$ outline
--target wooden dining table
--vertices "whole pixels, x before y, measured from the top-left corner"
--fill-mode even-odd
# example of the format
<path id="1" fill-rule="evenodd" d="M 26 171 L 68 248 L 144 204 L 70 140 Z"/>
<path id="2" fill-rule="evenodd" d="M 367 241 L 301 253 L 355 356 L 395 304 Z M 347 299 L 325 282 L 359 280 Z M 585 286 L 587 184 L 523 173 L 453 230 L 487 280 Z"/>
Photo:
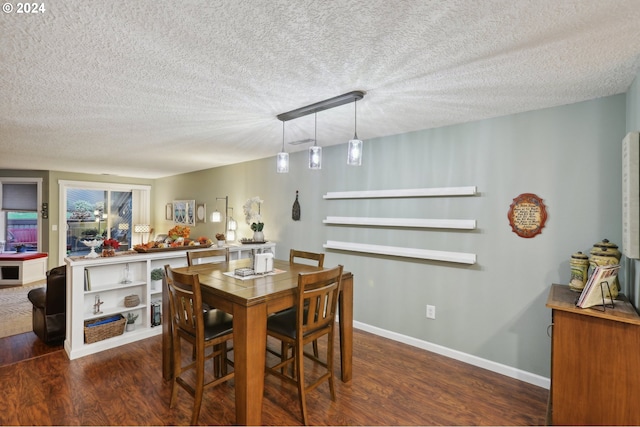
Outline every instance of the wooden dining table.
<path id="1" fill-rule="evenodd" d="M 244 280 L 231 275 L 237 268 L 250 267 L 250 259 L 241 259 L 227 262 L 180 267 L 174 270 L 184 273 L 198 273 L 203 301 L 211 306 L 225 311 L 233 315 L 233 354 L 234 358 L 236 423 L 240 425 L 261 425 L 261 419 L 266 353 L 266 327 L 268 314 L 294 306 L 299 273 L 318 271 L 323 269 L 314 266 L 298 264 L 290 264 L 288 260 L 274 260 L 274 273 Z M 339 324 L 341 377 L 343 383 L 352 379 L 353 298 L 353 274 L 344 271 L 338 311 Z M 163 286 L 163 313 L 168 313 L 164 316 L 163 327 L 163 377 L 169 381 L 172 377 L 172 349 L 169 301 L 166 286 Z"/>

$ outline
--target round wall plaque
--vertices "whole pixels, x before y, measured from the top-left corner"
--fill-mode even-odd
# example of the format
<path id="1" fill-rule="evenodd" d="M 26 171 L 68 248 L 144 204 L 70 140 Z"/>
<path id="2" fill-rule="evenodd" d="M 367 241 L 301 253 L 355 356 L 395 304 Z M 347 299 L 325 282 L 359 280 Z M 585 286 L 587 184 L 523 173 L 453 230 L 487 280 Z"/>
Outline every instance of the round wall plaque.
<path id="1" fill-rule="evenodd" d="M 525 193 L 514 198 L 508 213 L 508 218 L 513 232 L 524 238 L 531 238 L 542 232 L 547 218 L 546 208 L 541 198 L 534 194 L 530 193 Z"/>

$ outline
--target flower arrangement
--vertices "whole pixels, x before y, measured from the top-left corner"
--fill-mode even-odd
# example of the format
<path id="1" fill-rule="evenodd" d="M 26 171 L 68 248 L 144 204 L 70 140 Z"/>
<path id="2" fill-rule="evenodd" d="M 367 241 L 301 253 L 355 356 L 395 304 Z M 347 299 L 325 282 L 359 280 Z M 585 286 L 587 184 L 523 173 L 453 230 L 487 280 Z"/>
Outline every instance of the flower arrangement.
<path id="1" fill-rule="evenodd" d="M 190 227 L 183 226 L 179 225 L 176 225 L 168 231 L 168 235 L 174 240 L 175 240 L 180 237 L 187 238 L 189 238 L 190 234 Z"/>
<path id="2" fill-rule="evenodd" d="M 106 248 L 118 249 L 120 245 L 120 241 L 119 243 L 116 239 L 104 239 L 103 242 L 103 247 Z"/>
<path id="3" fill-rule="evenodd" d="M 262 221 L 262 218 L 260 214 L 260 207 L 263 202 L 257 195 L 255 197 L 248 199 L 243 206 L 244 216 L 245 214 L 246 223 L 250 225 L 251 230 L 259 232 L 263 230 L 264 224 Z M 257 206 L 257 211 L 253 208 Z"/>

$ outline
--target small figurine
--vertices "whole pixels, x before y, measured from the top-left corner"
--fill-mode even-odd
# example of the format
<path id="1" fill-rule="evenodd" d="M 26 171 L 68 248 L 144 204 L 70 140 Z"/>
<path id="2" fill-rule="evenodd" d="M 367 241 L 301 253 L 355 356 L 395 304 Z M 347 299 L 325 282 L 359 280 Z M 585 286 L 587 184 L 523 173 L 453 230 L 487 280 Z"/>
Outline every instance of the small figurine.
<path id="1" fill-rule="evenodd" d="M 93 314 L 102 314 L 100 307 L 104 302 L 100 300 L 100 296 L 96 294 L 95 298 L 95 302 L 93 308 L 94 306 Z"/>

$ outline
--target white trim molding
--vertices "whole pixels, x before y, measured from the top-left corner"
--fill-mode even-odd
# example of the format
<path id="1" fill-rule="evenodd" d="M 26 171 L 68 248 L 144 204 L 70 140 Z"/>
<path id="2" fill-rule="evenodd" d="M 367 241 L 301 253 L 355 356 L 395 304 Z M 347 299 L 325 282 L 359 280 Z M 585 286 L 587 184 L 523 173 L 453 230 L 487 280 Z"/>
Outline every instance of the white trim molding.
<path id="1" fill-rule="evenodd" d="M 476 264 L 476 254 L 467 253 L 440 251 L 410 248 L 377 245 L 363 244 L 335 241 L 328 241 L 322 246 L 327 249 L 332 249 L 388 255 L 403 257 L 426 259 L 440 261 L 468 264 Z"/>
<path id="2" fill-rule="evenodd" d="M 389 339 L 423 349 L 438 354 L 484 369 L 535 385 L 546 389 L 550 389 L 550 379 L 542 376 L 512 367 L 475 356 L 429 342 L 386 330 L 360 322 L 354 321 L 353 324 L 354 328 L 358 329 Z"/>

